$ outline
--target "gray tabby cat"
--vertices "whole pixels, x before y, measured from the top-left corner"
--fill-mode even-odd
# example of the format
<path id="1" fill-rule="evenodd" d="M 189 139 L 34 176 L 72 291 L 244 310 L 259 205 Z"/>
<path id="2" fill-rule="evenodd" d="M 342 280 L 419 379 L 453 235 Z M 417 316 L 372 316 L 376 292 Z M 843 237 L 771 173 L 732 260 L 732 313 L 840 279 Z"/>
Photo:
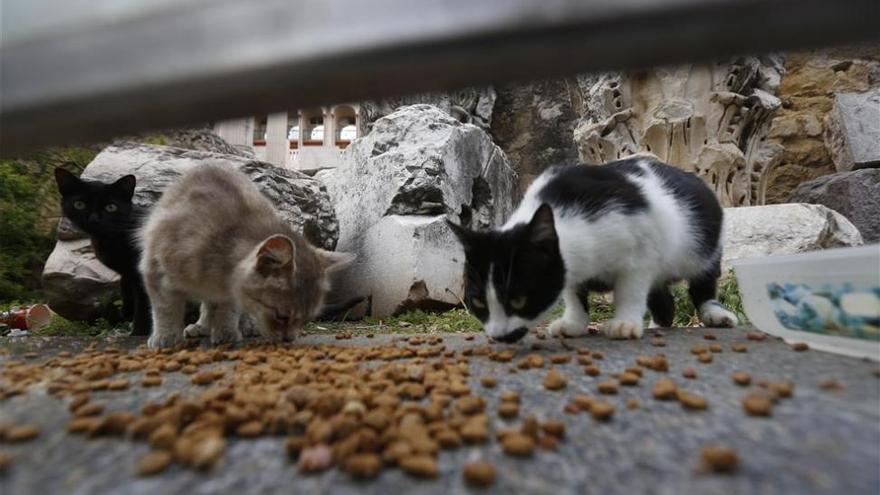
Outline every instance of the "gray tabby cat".
<path id="1" fill-rule="evenodd" d="M 329 286 L 329 275 L 351 263 L 356 258 L 353 254 L 326 251 L 314 247 L 277 214 L 272 204 L 243 173 L 228 167 L 217 165 L 202 165 L 192 170 L 167 189 L 153 210 L 140 233 L 143 252 L 141 268 L 153 310 L 153 330 L 148 342 L 150 348 L 169 347 L 184 341 L 184 308 L 186 299 L 194 299 L 202 301 L 199 321 L 185 329 L 187 335 L 210 334 L 212 344 L 239 342 L 242 338 L 238 326 L 240 309 L 253 315 L 261 334 L 273 341 L 293 339 L 300 328 L 320 311 Z"/>

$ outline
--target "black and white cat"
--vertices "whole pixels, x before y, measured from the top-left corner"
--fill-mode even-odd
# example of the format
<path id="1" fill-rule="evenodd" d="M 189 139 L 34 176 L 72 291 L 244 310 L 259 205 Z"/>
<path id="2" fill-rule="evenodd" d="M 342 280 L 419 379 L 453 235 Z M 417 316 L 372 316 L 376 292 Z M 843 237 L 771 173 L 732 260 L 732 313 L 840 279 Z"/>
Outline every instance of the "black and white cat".
<path id="1" fill-rule="evenodd" d="M 61 197 L 61 204 L 64 215 L 90 236 L 97 259 L 120 275 L 120 282 L 123 305 L 122 314 L 124 319 L 133 321 L 131 335 L 148 335 L 151 327 L 150 305 L 138 267 L 140 252 L 135 240 L 135 236 L 144 216 L 132 203 L 136 182 L 135 176 L 127 175 L 110 184 L 80 179 L 66 170 L 57 167 L 54 173 Z"/>
<path id="2" fill-rule="evenodd" d="M 648 157 L 637 156 L 600 166 L 557 166 L 549 168 L 536 179 L 509 220 L 497 230 L 477 232 L 449 223 L 465 249 L 465 301 L 469 310 L 480 319 L 489 337 L 504 342 L 516 342 L 544 318 L 561 297 L 565 304 L 564 315 L 549 325 L 551 335 L 579 336 L 587 333 L 588 318 L 587 292 L 614 290 L 615 317 L 604 324 L 603 331 L 610 338 L 641 338 L 645 311 L 649 308 L 654 322 L 665 327 L 673 323 L 674 305 L 668 285 L 683 278 L 689 282 L 689 293 L 704 325 L 732 327 L 738 324 L 737 317 L 715 300 L 717 279 L 720 274 L 722 209 L 710 188 L 698 177 Z"/>

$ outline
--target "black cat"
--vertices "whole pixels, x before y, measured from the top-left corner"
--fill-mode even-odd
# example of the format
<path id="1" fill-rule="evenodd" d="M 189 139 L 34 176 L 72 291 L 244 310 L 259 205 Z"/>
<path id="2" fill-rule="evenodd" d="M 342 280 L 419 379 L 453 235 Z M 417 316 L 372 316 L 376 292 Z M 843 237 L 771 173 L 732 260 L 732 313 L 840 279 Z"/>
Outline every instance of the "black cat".
<path id="1" fill-rule="evenodd" d="M 136 181 L 135 175 L 127 175 L 110 184 L 94 181 L 81 180 L 66 170 L 59 168 L 54 173 L 61 197 L 62 211 L 75 225 L 90 235 L 97 259 L 119 274 L 123 304 L 122 315 L 124 319 L 133 321 L 132 335 L 149 335 L 151 328 L 151 315 L 149 299 L 144 288 L 142 277 L 138 269 L 140 255 L 135 237 L 144 215 L 132 202 Z"/>

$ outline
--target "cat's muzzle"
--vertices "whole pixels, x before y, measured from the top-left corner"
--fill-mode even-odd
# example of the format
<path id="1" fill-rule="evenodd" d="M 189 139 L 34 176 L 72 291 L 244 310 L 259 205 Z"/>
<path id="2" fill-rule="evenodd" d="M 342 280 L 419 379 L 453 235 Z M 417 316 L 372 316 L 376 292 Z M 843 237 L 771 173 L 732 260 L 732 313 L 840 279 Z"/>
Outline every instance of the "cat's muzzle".
<path id="1" fill-rule="evenodd" d="M 528 328 L 524 327 L 520 327 L 504 335 L 496 337 L 493 337 L 493 339 L 499 342 L 506 343 L 514 343 L 522 339 L 528 332 Z"/>

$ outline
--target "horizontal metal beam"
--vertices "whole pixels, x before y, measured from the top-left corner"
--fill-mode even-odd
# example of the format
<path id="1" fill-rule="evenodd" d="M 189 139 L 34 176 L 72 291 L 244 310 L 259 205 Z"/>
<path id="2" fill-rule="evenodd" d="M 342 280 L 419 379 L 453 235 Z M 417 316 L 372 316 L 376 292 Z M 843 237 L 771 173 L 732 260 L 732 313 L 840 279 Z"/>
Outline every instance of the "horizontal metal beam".
<path id="1" fill-rule="evenodd" d="M 140 1 L 152 8 L 122 10 L 111 15 L 73 15 L 69 21 L 13 31 L 0 46 L 0 151 L 14 151 L 28 147 L 107 138 L 131 132 L 323 104 L 474 85 L 557 76 L 588 71 L 631 68 L 711 59 L 731 55 L 869 41 L 878 38 L 879 0 L 409 0 L 263 0 L 255 2 L 236 0 Z M 63 10 L 66 3 L 31 0 L 4 0 L 5 12 L 29 12 L 28 19 L 40 19 L 27 5 L 52 5 Z M 95 13 L 100 13 L 109 0 L 95 0 Z"/>

